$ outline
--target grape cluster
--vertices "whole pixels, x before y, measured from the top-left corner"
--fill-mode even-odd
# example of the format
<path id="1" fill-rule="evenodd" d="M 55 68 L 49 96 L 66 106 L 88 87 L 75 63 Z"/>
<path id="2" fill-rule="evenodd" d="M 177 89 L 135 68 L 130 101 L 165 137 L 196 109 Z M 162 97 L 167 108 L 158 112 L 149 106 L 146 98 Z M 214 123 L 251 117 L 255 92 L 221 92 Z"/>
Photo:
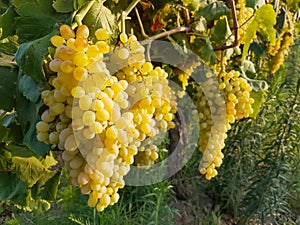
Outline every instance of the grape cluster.
<path id="1" fill-rule="evenodd" d="M 111 54 L 107 63 L 109 69 L 112 73 L 115 72 L 115 76 L 121 80 L 125 79 L 128 83 L 127 93 L 129 101 L 131 104 L 130 112 L 132 112 L 134 116 L 133 120 L 140 135 L 138 138 L 141 142 L 141 145 L 138 149 L 138 153 L 135 158 L 134 162 L 138 167 L 151 166 L 158 157 L 158 147 L 153 143 L 158 136 L 164 133 L 168 130 L 175 127 L 173 120 L 176 112 L 176 97 L 174 92 L 169 85 L 168 78 L 167 80 L 168 75 L 162 68 L 158 66 L 154 68 L 150 62 L 146 62 L 144 53 L 145 49 L 137 40 L 134 34 L 128 37 L 121 34 L 120 39 L 121 43 L 120 48 Z M 126 57 L 122 54 L 126 51 Z M 122 68 L 116 72 L 116 68 Z"/>
<path id="2" fill-rule="evenodd" d="M 194 98 L 198 112 L 198 116 L 200 123 L 199 147 L 203 155 L 199 168 L 200 173 L 205 174 L 205 178 L 209 180 L 217 175 L 217 171 L 216 168 L 222 164 L 223 155 L 222 150 L 225 146 L 225 141 L 227 137 L 227 131 L 231 129 L 231 125 L 238 119 L 247 117 L 253 113 L 252 104 L 254 103 L 254 99 L 250 97 L 251 87 L 248 83 L 247 80 L 241 77 L 238 71 L 233 70 L 229 72 L 221 72 L 219 75 L 219 82 L 214 82 L 212 74 L 207 72 L 206 79 L 201 86 L 193 84 L 193 86 L 196 91 Z M 222 90 L 222 93 L 218 93 L 218 90 Z"/>
<path id="3" fill-rule="evenodd" d="M 245 36 L 248 25 L 251 23 L 252 18 L 254 14 L 254 10 L 250 7 L 247 7 L 246 4 L 246 0 L 237 0 L 236 3 L 236 10 L 239 29 L 238 30 L 238 40 L 240 44 L 244 44 L 245 42 Z"/>
<path id="4" fill-rule="evenodd" d="M 92 207 L 96 207 L 98 211 L 103 211 L 107 206 L 115 204 L 119 198 L 118 189 L 123 188 L 125 184 L 123 177 L 130 171 L 130 165 L 135 164 L 140 167 L 153 164 L 158 158 L 159 148 L 152 143 L 154 138 L 176 125 L 172 121 L 176 112 L 175 94 L 169 86 L 166 73 L 161 67 L 155 67 L 149 62 L 145 62 L 144 49 L 139 43 L 134 35 L 128 36 L 122 32 L 120 36 L 120 47 L 111 49 L 108 42 L 111 35 L 103 27 L 95 31 L 96 43 L 92 42 L 89 37 L 89 30 L 87 26 L 81 25 L 74 31 L 67 25 L 61 25 L 60 30 L 60 35 L 56 35 L 51 38 L 51 43 L 56 49 L 49 67 L 56 75 L 49 78 L 49 82 L 52 88 L 41 93 L 42 99 L 47 107 L 41 116 L 41 121 L 37 123 L 37 139 L 58 148 L 63 151 L 62 158 L 66 167 L 69 171 L 71 184 L 78 185 L 84 194 L 89 194 L 88 205 Z M 104 56 L 111 53 L 106 61 Z"/>
<path id="5" fill-rule="evenodd" d="M 270 46 L 268 52 L 271 57 L 271 73 L 274 74 L 280 67 L 283 64 L 284 60 L 286 54 L 289 49 L 289 47 L 293 44 L 294 40 L 293 34 L 290 27 L 288 26 L 285 27 L 279 37 L 277 38 L 274 46 Z"/>
<path id="6" fill-rule="evenodd" d="M 250 92 L 253 90 L 245 78 L 241 77 L 238 71 L 233 70 L 229 72 L 222 72 L 219 76 L 221 81 L 219 87 L 223 92 L 226 100 L 227 118 L 228 123 L 227 124 L 227 128 L 230 129 L 230 124 L 234 123 L 236 119 L 240 119 L 248 117 L 253 113 L 252 104 L 254 103 L 254 99 L 250 97 Z"/>
<path id="7" fill-rule="evenodd" d="M 201 174 L 205 174 L 205 178 L 209 180 L 217 175 L 217 170 L 215 169 L 222 164 L 223 154 L 221 150 L 225 146 L 224 142 L 227 136 L 226 133 L 227 129 L 225 123 L 225 117 L 226 113 L 224 105 L 225 105 L 221 92 L 218 92 L 218 84 L 214 80 L 212 75 L 209 71 L 206 75 L 206 80 L 201 84 L 201 88 L 198 84 L 194 84 L 193 86 L 197 93 L 194 96 L 194 101 L 197 109 L 200 126 L 200 131 L 198 143 L 202 154 L 202 159 L 199 166 L 199 170 Z"/>

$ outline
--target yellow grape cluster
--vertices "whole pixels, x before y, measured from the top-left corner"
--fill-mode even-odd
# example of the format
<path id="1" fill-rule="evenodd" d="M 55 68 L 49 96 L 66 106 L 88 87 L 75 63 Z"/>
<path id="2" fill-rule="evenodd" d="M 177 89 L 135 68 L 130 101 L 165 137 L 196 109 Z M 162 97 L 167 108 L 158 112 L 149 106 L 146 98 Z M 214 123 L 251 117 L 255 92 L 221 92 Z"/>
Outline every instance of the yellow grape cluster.
<path id="1" fill-rule="evenodd" d="M 222 150 L 225 146 L 225 141 L 227 137 L 227 131 L 231 129 L 231 125 L 238 119 L 247 117 L 253 113 L 252 104 L 254 103 L 254 99 L 250 97 L 251 87 L 248 83 L 247 80 L 241 77 L 238 71 L 233 70 L 227 73 L 222 71 L 219 78 L 221 82 L 213 82 L 212 75 L 207 73 L 207 79 L 201 86 L 197 85 L 193 85 L 197 92 L 198 93 L 194 96 L 196 105 L 198 112 L 198 116 L 200 123 L 200 132 L 198 144 L 203 155 L 199 170 L 201 174 L 205 174 L 206 179 L 210 180 L 218 174 L 216 168 L 222 164 L 223 155 Z M 218 88 L 222 90 L 222 95 L 217 92 Z M 223 97 L 225 97 L 225 103 Z"/>
<path id="2" fill-rule="evenodd" d="M 120 48 L 111 55 L 107 64 L 111 71 L 115 71 L 115 68 L 120 68 L 115 74 L 118 79 L 128 81 L 128 86 L 127 90 L 129 102 L 131 103 L 131 108 L 130 110 L 133 114 L 136 127 L 140 133 L 139 140 L 142 142 L 134 161 L 138 167 L 149 166 L 158 158 L 158 152 L 159 148 L 154 144 L 156 138 L 170 129 L 176 127 L 173 121 L 176 110 L 176 97 L 174 92 L 170 87 L 167 79 L 168 75 L 162 68 L 158 66 L 154 68 L 150 62 L 146 62 L 144 53 L 145 49 L 136 39 L 136 37 L 132 35 L 128 37 L 121 34 L 120 39 L 121 43 Z M 128 52 L 125 57 L 119 52 Z"/>
<path id="3" fill-rule="evenodd" d="M 283 31 L 278 38 L 277 38 L 274 46 L 270 46 L 268 52 L 271 57 L 271 73 L 274 74 L 280 67 L 283 64 L 284 60 L 286 54 L 289 49 L 289 47 L 293 44 L 294 40 L 293 33 L 292 33 L 290 28 L 288 27 L 287 27 L 283 29 Z"/>
<path id="4" fill-rule="evenodd" d="M 121 34 L 120 39 L 123 44 L 111 56 L 112 61 L 120 63 L 115 68 L 125 74 L 123 78 L 112 74 L 104 60 L 104 55 L 112 51 L 108 43 L 110 36 L 107 30 L 102 28 L 95 31 L 96 43 L 92 43 L 89 39 L 89 30 L 87 26 L 81 25 L 74 31 L 67 25 L 61 25 L 60 30 L 60 35 L 56 35 L 51 38 L 51 42 L 55 48 L 55 53 L 48 67 L 57 74 L 48 80 L 53 89 L 43 91 L 41 95 L 47 108 L 41 115 L 41 121 L 37 123 L 37 139 L 41 141 L 63 150 L 62 158 L 70 174 L 72 184 L 79 186 L 83 194 L 89 194 L 88 205 L 92 207 L 96 207 L 98 211 L 103 211 L 107 206 L 115 204 L 119 198 L 118 189 L 123 188 L 125 184 L 123 177 L 130 171 L 130 165 L 135 163 L 140 166 L 148 165 L 158 159 L 158 148 L 146 139 L 154 138 L 162 132 L 175 126 L 172 120 L 176 111 L 176 104 L 174 104 L 174 94 L 169 87 L 166 72 L 159 67 L 154 68 L 150 62 L 145 62 L 143 48 L 133 35 L 128 38 L 126 34 Z M 127 43 L 131 48 L 124 48 Z"/>
<path id="5" fill-rule="evenodd" d="M 205 174 L 205 178 L 209 180 L 214 177 L 218 174 L 216 168 L 221 166 L 223 157 L 222 149 L 223 149 L 225 145 L 224 142 L 227 136 L 225 131 L 227 131 L 224 118 L 225 108 L 221 109 L 225 104 L 221 94 L 216 94 L 218 89 L 218 85 L 213 82 L 212 74 L 210 72 L 206 74 L 207 80 L 202 83 L 202 88 L 198 85 L 194 85 L 194 87 L 197 92 L 194 96 L 195 104 L 198 112 L 198 116 L 200 125 L 200 131 L 198 143 L 202 154 L 202 158 L 201 162 L 199 166 L 199 171 L 201 174 Z M 214 116 L 212 119 L 212 113 Z"/>
<path id="6" fill-rule="evenodd" d="M 246 0 L 237 0 L 236 3 L 236 8 L 238 27 L 239 25 L 238 32 L 238 40 L 240 44 L 244 44 L 245 42 L 245 36 L 248 25 L 250 24 L 254 13 L 254 10 L 251 8 L 246 6 Z"/>
<path id="7" fill-rule="evenodd" d="M 249 117 L 253 112 L 252 104 L 254 103 L 254 99 L 250 97 L 250 93 L 252 89 L 246 79 L 240 76 L 239 72 L 234 70 L 229 71 L 231 72 L 222 72 L 219 76 L 220 81 L 219 88 L 223 91 L 226 102 L 227 116 L 227 126 L 228 131 L 231 127 L 229 125 L 234 123 L 238 119 Z"/>

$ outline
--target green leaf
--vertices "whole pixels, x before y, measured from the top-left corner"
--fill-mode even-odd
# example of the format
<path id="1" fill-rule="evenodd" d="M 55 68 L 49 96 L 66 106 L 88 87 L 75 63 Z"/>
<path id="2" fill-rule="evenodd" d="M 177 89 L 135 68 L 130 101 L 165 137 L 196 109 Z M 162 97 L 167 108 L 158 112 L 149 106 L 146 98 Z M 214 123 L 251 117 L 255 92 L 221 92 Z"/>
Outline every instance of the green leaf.
<path id="1" fill-rule="evenodd" d="M 270 4 L 266 4 L 259 8 L 256 12 L 254 17 L 252 21 L 247 28 L 247 29 L 245 33 L 245 43 L 243 49 L 242 57 L 242 61 L 244 61 L 246 56 L 247 56 L 250 45 L 257 32 L 259 32 L 264 38 L 264 39 L 270 43 L 270 45 L 274 45 L 276 40 L 276 31 L 274 27 L 276 23 L 276 13 L 273 8 L 274 7 Z"/>
<path id="2" fill-rule="evenodd" d="M 58 162 L 53 156 L 51 152 L 50 153 L 48 156 L 47 154 L 45 158 L 42 162 L 45 167 L 45 168 L 49 168 L 56 165 Z"/>
<path id="3" fill-rule="evenodd" d="M 250 117 L 255 118 L 256 118 L 260 111 L 262 106 L 265 101 L 265 97 L 266 97 L 267 92 L 266 90 L 264 91 L 251 91 L 250 93 L 250 97 L 254 99 L 255 100 L 253 104 L 252 103 L 253 112 L 250 116 Z"/>
<path id="4" fill-rule="evenodd" d="M 39 100 L 40 95 L 38 83 L 32 80 L 32 78 L 26 75 L 23 75 L 18 82 L 18 88 L 21 93 L 28 99 L 33 102 L 37 102 L 38 98 Z"/>
<path id="5" fill-rule="evenodd" d="M 205 17 L 208 21 L 215 20 L 219 19 L 221 15 L 226 15 L 230 13 L 230 10 L 225 3 L 226 2 L 220 1 L 216 1 L 197 11 L 195 15 L 195 19 L 199 19 L 201 16 Z"/>
<path id="6" fill-rule="evenodd" d="M 26 183 L 19 180 L 18 179 L 16 175 L 12 174 L 9 172 L 0 172 L 0 200 L 10 200 L 17 204 L 24 205 L 26 204 L 27 191 L 27 187 Z"/>
<path id="7" fill-rule="evenodd" d="M 51 44 L 50 39 L 53 34 L 54 33 L 51 33 L 39 39 L 29 42 L 21 44 L 16 54 L 15 58 L 18 65 L 20 69 L 22 69 L 26 75 L 31 77 L 33 80 L 38 82 L 44 80 L 45 76 L 43 68 L 43 56 L 47 54 L 48 52 L 48 48 Z"/>
<path id="8" fill-rule="evenodd" d="M 7 148 L 6 149 L 10 152 L 12 156 L 15 156 L 27 158 L 30 157 L 35 156 L 35 153 L 29 149 L 25 146 L 9 145 L 5 147 Z"/>
<path id="9" fill-rule="evenodd" d="M 26 146 L 27 146 L 38 155 L 44 155 L 48 153 L 50 149 L 50 146 L 38 141 L 36 137 L 36 124 L 40 119 L 38 113 L 38 112 L 43 103 L 41 99 L 38 103 L 34 103 L 30 101 L 26 98 L 20 93 L 17 94 L 16 103 L 16 107 L 18 116 L 18 120 L 22 127 L 25 136 L 23 141 Z"/>
<path id="10" fill-rule="evenodd" d="M 193 44 L 191 46 L 193 51 L 202 59 L 206 62 L 210 64 L 215 64 L 217 61 L 217 57 L 214 50 L 208 37 L 202 38 L 204 37 L 196 37 Z"/>
<path id="11" fill-rule="evenodd" d="M 64 23 L 69 16 L 68 14 L 60 14 L 56 12 L 52 6 L 52 1 L 48 0 L 13 0 L 13 5 L 16 11 L 19 16 L 16 23 L 17 30 L 16 31 L 21 43 L 34 40 L 42 37 L 52 32 L 55 26 L 59 23 Z"/>
<path id="12" fill-rule="evenodd" d="M 53 4 L 52 5 L 54 9 L 58 12 L 63 13 L 68 13 L 73 11 L 73 0 L 54 0 Z"/>
<path id="13" fill-rule="evenodd" d="M 42 186 L 43 188 L 40 189 L 39 195 L 40 197 L 49 201 L 55 201 L 56 199 L 57 192 L 58 190 L 58 186 L 60 182 L 61 175 L 61 171 L 60 170 L 58 171 L 52 171 L 52 175 L 50 179 L 46 180 L 46 182 L 44 182 Z"/>
<path id="14" fill-rule="evenodd" d="M 88 0 L 74 0 L 73 2 L 73 6 L 75 10 L 78 10 L 79 9 L 88 2 L 90 1 Z"/>
<path id="15" fill-rule="evenodd" d="M 9 7 L 1 16 L 0 14 L 0 26 L 2 29 L 2 35 L 0 37 L 1 38 L 3 39 L 14 34 L 14 27 L 15 13 L 13 9 L 13 7 Z"/>
<path id="16" fill-rule="evenodd" d="M 30 187 L 34 185 L 47 171 L 47 170 L 39 160 L 35 157 L 24 158 L 22 157 L 12 157 L 13 168 L 14 168 L 19 179 L 27 183 Z"/>
<path id="17" fill-rule="evenodd" d="M 0 108 L 6 111 L 12 111 L 15 106 L 16 90 L 17 76 L 18 70 L 15 68 L 4 67 L 0 66 L 0 93 L 1 99 L 0 104 Z"/>
<path id="18" fill-rule="evenodd" d="M 224 45 L 227 39 L 231 34 L 231 32 L 228 24 L 227 17 L 223 17 L 225 18 L 220 18 L 217 22 L 213 29 L 213 32 L 211 37 L 211 41 L 216 43 L 217 46 L 221 46 Z"/>
<path id="19" fill-rule="evenodd" d="M 96 1 L 91 8 L 87 15 L 84 17 L 83 24 L 86 24 L 91 29 L 91 33 L 94 33 L 96 29 L 102 27 L 107 29 L 109 33 L 116 33 L 117 28 L 116 25 L 116 19 L 115 17 L 108 8 L 103 5 L 103 3 L 99 2 Z"/>
<path id="20" fill-rule="evenodd" d="M 15 111 L 14 113 L 6 113 L 6 114 L 0 121 L 0 142 L 5 142 L 5 146 L 6 150 L 11 144 L 22 144 L 23 140 L 23 135 L 22 130 L 20 125 L 16 123 L 16 119 L 17 115 Z"/>

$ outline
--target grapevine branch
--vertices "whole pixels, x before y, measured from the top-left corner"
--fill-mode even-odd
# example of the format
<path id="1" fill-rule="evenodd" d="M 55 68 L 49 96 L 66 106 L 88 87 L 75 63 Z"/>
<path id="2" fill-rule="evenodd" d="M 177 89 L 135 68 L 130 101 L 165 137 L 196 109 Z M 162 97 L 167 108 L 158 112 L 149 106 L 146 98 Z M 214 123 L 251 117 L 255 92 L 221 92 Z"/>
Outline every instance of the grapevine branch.
<path id="1" fill-rule="evenodd" d="M 220 47 L 213 49 L 216 50 L 221 50 L 221 51 L 232 48 L 236 47 L 238 44 L 238 31 L 239 27 L 237 19 L 235 4 L 234 0 L 228 0 L 228 3 L 230 6 L 233 19 L 233 23 L 234 37 L 234 42 L 230 45 L 224 45 Z"/>
<path id="2" fill-rule="evenodd" d="M 153 36 L 148 39 L 153 40 L 155 40 L 167 37 L 177 33 L 183 32 L 187 32 L 191 29 L 187 27 L 177 27 L 177 28 L 167 31 L 164 32 Z"/>

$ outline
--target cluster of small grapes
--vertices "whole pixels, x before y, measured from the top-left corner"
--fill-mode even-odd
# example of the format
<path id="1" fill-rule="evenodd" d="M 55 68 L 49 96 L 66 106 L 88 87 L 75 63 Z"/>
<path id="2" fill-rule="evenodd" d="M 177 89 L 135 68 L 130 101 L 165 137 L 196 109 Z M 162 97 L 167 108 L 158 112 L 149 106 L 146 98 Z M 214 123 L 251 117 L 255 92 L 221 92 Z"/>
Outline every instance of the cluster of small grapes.
<path id="1" fill-rule="evenodd" d="M 271 73 L 274 74 L 280 67 L 283 64 L 285 56 L 290 47 L 293 43 L 294 41 L 294 37 L 290 27 L 288 25 L 287 27 L 283 29 L 282 33 L 280 35 L 276 40 L 276 42 L 274 46 L 270 46 L 268 52 L 271 57 L 272 57 L 271 62 Z"/>
<path id="2" fill-rule="evenodd" d="M 109 33 L 103 28 L 96 30 L 95 35 L 97 39 L 96 43 L 92 43 L 89 39 L 89 30 L 87 26 L 81 25 L 74 31 L 67 25 L 61 25 L 60 30 L 60 35 L 56 35 L 51 38 L 51 42 L 56 49 L 48 68 L 57 74 L 48 80 L 53 90 L 46 90 L 41 93 L 44 103 L 48 107 L 42 114 L 41 121 L 37 123 L 37 139 L 63 150 L 62 157 L 70 174 L 72 185 L 79 185 L 83 194 L 89 194 L 88 205 L 92 207 L 96 207 L 98 211 L 103 211 L 107 206 L 115 204 L 119 198 L 118 189 L 123 188 L 125 184 L 123 177 L 130 171 L 130 166 L 134 163 L 140 166 L 148 165 L 158 159 L 158 147 L 150 143 L 148 138 L 153 138 L 163 131 L 166 131 L 175 125 L 172 120 L 176 111 L 175 96 L 168 84 L 166 71 L 158 67 L 154 68 L 150 62 L 145 62 L 143 48 L 133 35 L 128 38 L 126 34 L 120 34 L 121 46 L 110 55 L 114 62 L 118 62 L 117 69 L 121 67 L 125 77 L 111 75 L 104 61 L 104 55 L 111 51 L 108 41 L 110 37 Z M 126 43 L 131 48 L 124 48 Z"/>
<path id="3" fill-rule="evenodd" d="M 245 42 L 245 36 L 248 25 L 250 24 L 254 13 L 254 10 L 251 8 L 246 6 L 246 0 L 237 0 L 236 3 L 236 8 L 238 27 L 239 25 L 238 34 L 238 40 L 240 44 L 244 44 Z"/>
<path id="4" fill-rule="evenodd" d="M 225 123 L 225 118 L 226 112 L 224 99 L 221 92 L 218 91 L 218 84 L 214 80 L 212 75 L 209 71 L 206 75 L 207 80 L 202 83 L 201 86 L 194 84 L 193 86 L 197 93 L 194 96 L 195 104 L 198 112 L 198 116 L 200 125 L 200 131 L 198 143 L 202 154 L 202 159 L 199 166 L 199 170 L 201 174 L 205 174 L 205 178 L 209 180 L 217 175 L 217 171 L 216 168 L 222 164 L 223 155 L 221 150 L 225 146 L 224 142 L 227 136 L 226 133 L 227 129 Z"/>
<path id="5" fill-rule="evenodd" d="M 247 80 L 240 76 L 239 72 L 234 70 L 229 71 L 231 72 L 223 72 L 219 75 L 221 81 L 218 87 L 223 91 L 225 98 L 226 102 L 227 116 L 227 126 L 228 131 L 231 127 L 230 124 L 232 124 L 237 120 L 235 119 L 240 119 L 248 117 L 253 113 L 252 104 L 254 103 L 254 99 L 250 97 L 250 93 L 252 89 Z"/>
<path id="6" fill-rule="evenodd" d="M 145 62 L 145 56 L 144 54 L 145 48 L 139 43 L 134 35 L 128 37 L 121 33 L 120 38 L 121 43 L 119 48 L 114 51 L 109 57 L 107 64 L 111 73 L 115 72 L 116 77 L 120 80 L 126 80 L 128 83 L 127 93 L 128 95 L 128 99 L 131 104 L 130 112 L 132 112 L 134 116 L 134 120 L 136 127 L 141 135 L 139 137 L 141 145 L 135 158 L 135 163 L 138 167 L 151 166 L 158 157 L 158 152 L 159 148 L 154 144 L 156 138 L 170 129 L 176 127 L 173 121 L 176 110 L 176 97 L 174 91 L 169 87 L 168 75 L 162 68 L 158 66 L 154 68 L 151 62 Z M 126 52 L 126 54 L 120 54 L 120 52 Z"/>
<path id="7" fill-rule="evenodd" d="M 223 155 L 222 150 L 225 145 L 225 141 L 227 137 L 227 131 L 231 129 L 231 125 L 238 119 L 247 117 L 253 113 L 252 104 L 254 103 L 254 99 L 250 97 L 251 87 L 248 83 L 247 80 L 241 77 L 238 71 L 233 70 L 227 73 L 222 71 L 219 78 L 221 82 L 213 82 L 212 74 L 211 76 L 208 72 L 206 77 L 207 79 L 201 86 L 197 85 L 193 85 L 197 93 L 194 97 L 200 123 L 200 132 L 198 144 L 203 155 L 199 168 L 200 173 L 205 174 L 205 178 L 209 180 L 217 175 L 217 171 L 216 168 L 222 164 Z M 222 90 L 222 93 L 218 93 L 218 90 Z"/>

